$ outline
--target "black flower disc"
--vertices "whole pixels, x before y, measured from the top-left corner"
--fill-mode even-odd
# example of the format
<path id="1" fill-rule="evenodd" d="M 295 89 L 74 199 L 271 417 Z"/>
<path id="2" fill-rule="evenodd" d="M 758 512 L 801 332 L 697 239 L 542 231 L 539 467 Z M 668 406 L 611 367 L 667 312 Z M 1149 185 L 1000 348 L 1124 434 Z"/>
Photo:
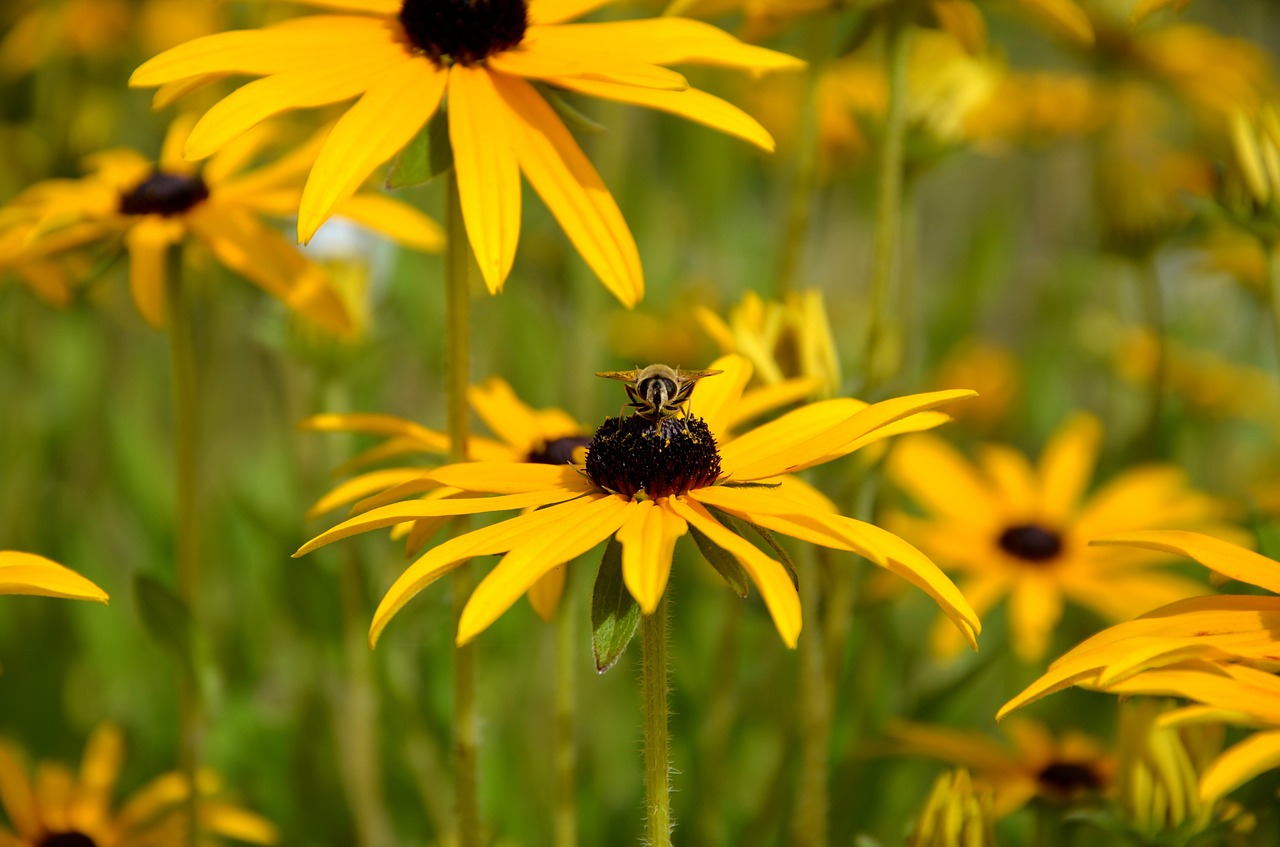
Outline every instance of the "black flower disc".
<path id="1" fill-rule="evenodd" d="M 470 65 L 481 61 L 490 55 L 516 47 L 524 37 L 528 24 L 526 0 L 404 0 L 398 18 L 412 44 L 436 62 L 448 62 Z"/>
<path id="2" fill-rule="evenodd" d="M 120 213 L 131 215 L 141 215 L 156 214 L 168 216 L 184 213 L 209 197 L 209 189 L 200 176 L 155 172 L 132 190 L 122 195 L 120 202 Z"/>
<path id="3" fill-rule="evenodd" d="M 624 418 L 609 418 L 597 429 L 587 456 L 586 473 L 595 485 L 630 497 L 642 491 L 652 498 L 678 494 L 714 484 L 720 473 L 720 459 L 714 437 L 702 419 L 696 417 L 668 418 L 658 421 L 635 415 Z"/>

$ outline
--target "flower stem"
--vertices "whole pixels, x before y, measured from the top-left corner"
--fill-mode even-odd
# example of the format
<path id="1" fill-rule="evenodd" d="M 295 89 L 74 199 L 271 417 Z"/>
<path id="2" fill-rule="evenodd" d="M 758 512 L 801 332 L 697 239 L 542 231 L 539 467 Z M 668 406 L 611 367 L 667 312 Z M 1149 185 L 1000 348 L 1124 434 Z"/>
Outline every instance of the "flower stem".
<path id="1" fill-rule="evenodd" d="M 825 847 L 829 842 L 828 826 L 829 788 L 828 765 L 832 726 L 831 709 L 823 635 L 819 615 L 821 574 L 815 552 L 811 546 L 805 545 L 796 557 L 801 605 L 813 622 L 802 630 L 799 643 L 800 681 L 802 710 L 800 719 L 803 744 L 800 773 L 796 794 L 796 808 L 793 834 L 795 844 L 807 847 Z"/>
<path id="2" fill-rule="evenodd" d="M 871 314 L 864 365 L 866 387 L 873 387 L 892 375 L 896 365 L 888 358 L 890 343 L 888 306 L 900 264 L 906 123 L 906 93 L 909 47 L 909 25 L 902 15 L 890 10 L 886 19 L 886 59 L 888 66 L 888 100 L 881 151 L 880 174 L 876 209 L 870 308 Z"/>
<path id="3" fill-rule="evenodd" d="M 456 176 L 451 170 L 447 176 L 445 218 L 446 240 L 444 259 L 446 302 L 446 379 L 447 427 L 450 440 L 450 461 L 466 462 L 469 425 L 468 387 L 470 362 L 469 289 L 470 249 L 462 214 Z M 480 824 L 477 777 L 477 748 L 478 726 L 475 703 L 475 647 L 470 644 L 455 648 L 453 685 L 454 693 L 455 745 L 454 756 L 459 847 L 480 847 Z M 472 566 L 468 561 L 458 566 L 451 575 L 454 631 L 473 587 Z M 465 526 L 454 520 L 455 532 L 465 532 Z"/>
<path id="4" fill-rule="evenodd" d="M 1270 312 L 1274 333 L 1278 365 L 1280 365 L 1280 242 L 1268 243 L 1264 241 L 1263 247 L 1266 258 L 1267 280 Z"/>
<path id="5" fill-rule="evenodd" d="M 554 621 L 555 635 L 555 745 L 554 752 L 555 786 L 554 841 L 555 847 L 576 847 L 578 840 L 576 805 L 576 656 L 574 648 L 576 641 L 575 613 L 571 599 L 572 580 L 567 578 Z"/>
<path id="6" fill-rule="evenodd" d="M 1152 257 L 1146 256 L 1138 270 L 1145 317 L 1155 345 L 1151 379 L 1146 435 L 1143 441 L 1149 457 L 1154 457 L 1159 451 L 1159 438 L 1165 400 L 1168 366 L 1168 342 L 1163 295 L 1158 272 Z"/>
<path id="7" fill-rule="evenodd" d="M 180 767 L 188 788 L 186 845 L 196 847 L 200 839 L 200 829 L 197 781 L 202 716 L 198 687 L 198 671 L 195 634 L 198 630 L 198 586 L 200 575 L 200 516 L 198 500 L 199 451 L 197 369 L 194 336 L 193 306 L 188 285 L 183 278 L 183 249 L 180 245 L 170 248 L 167 258 L 166 321 L 168 336 L 174 408 L 175 537 L 175 563 L 177 596 L 186 607 L 191 636 L 188 640 L 191 653 L 179 681 Z"/>
<path id="8" fill-rule="evenodd" d="M 646 805 L 646 844 L 652 847 L 671 847 L 670 772 L 668 723 L 667 602 L 665 595 L 652 614 L 642 616 L 642 671 Z"/>

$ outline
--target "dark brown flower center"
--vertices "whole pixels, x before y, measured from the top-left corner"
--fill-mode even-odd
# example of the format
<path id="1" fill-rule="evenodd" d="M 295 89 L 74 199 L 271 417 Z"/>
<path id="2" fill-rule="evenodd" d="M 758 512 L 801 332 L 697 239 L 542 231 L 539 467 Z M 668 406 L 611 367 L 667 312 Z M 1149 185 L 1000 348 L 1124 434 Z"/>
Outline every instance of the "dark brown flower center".
<path id="1" fill-rule="evenodd" d="M 37 847 L 96 847 L 94 840 L 84 833 L 72 830 L 70 831 L 50 833 L 37 843 Z"/>
<path id="2" fill-rule="evenodd" d="M 570 464 L 574 463 L 574 455 L 580 448 L 589 448 L 592 442 L 591 437 L 581 436 L 572 436 L 552 440 L 530 453 L 527 458 L 526 462 L 557 465 Z"/>
<path id="3" fill-rule="evenodd" d="M 404 0 L 398 17 L 410 42 L 437 63 L 474 64 L 493 54 L 516 47 L 524 37 L 528 25 L 527 0 Z"/>
<path id="4" fill-rule="evenodd" d="M 134 215 L 156 214 L 170 216 L 185 212 L 209 197 L 209 189 L 201 177 L 197 175 L 171 174 L 157 171 L 129 192 L 122 195 L 120 202 L 120 210 L 123 214 Z"/>
<path id="5" fill-rule="evenodd" d="M 1063 545 L 1060 534 L 1036 524 L 1026 524 L 1008 528 L 1000 536 L 998 540 L 999 545 L 1006 553 L 1029 562 L 1039 564 L 1046 563 L 1055 558 L 1061 553 Z"/>
<path id="6" fill-rule="evenodd" d="M 1045 767 L 1037 776 L 1037 780 L 1046 794 L 1065 799 L 1074 797 L 1080 794 L 1096 792 L 1103 788 L 1104 779 L 1096 769 L 1085 763 L 1071 762 L 1054 762 Z"/>
<path id="7" fill-rule="evenodd" d="M 714 437 L 703 420 L 693 416 L 656 421 L 637 416 L 609 418 L 596 432 L 587 455 L 586 472 L 593 483 L 602 488 L 630 497 L 641 491 L 653 498 L 682 493 L 714 484 L 720 473 L 720 458 Z"/>

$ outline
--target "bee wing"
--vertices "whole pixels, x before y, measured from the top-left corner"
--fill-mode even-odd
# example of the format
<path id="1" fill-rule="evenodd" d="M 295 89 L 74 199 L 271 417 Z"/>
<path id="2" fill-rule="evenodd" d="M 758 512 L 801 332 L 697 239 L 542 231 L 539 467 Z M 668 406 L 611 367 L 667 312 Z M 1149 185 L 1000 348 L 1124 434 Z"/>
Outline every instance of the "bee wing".
<path id="1" fill-rule="evenodd" d="M 620 371 L 598 372 L 594 374 L 599 377 L 606 378 L 628 382 L 635 382 L 640 371 L 638 370 L 630 370 L 626 371 Z"/>
<path id="2" fill-rule="evenodd" d="M 723 370 L 708 370 L 694 371 L 678 370 L 677 373 L 682 380 L 693 381 L 703 378 L 723 373 Z"/>

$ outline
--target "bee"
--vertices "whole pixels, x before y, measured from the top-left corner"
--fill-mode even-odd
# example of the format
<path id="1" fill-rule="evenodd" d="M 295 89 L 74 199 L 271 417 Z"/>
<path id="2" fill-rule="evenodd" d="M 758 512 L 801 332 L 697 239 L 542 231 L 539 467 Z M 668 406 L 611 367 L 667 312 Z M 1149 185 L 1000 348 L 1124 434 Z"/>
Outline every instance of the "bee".
<path id="1" fill-rule="evenodd" d="M 644 368 L 626 371 L 598 372 L 597 376 L 625 382 L 628 395 L 632 401 L 629 405 L 636 409 L 636 415 L 657 422 L 675 416 L 689 397 L 698 379 L 723 373 L 719 370 L 687 371 L 661 364 L 652 364 Z"/>

